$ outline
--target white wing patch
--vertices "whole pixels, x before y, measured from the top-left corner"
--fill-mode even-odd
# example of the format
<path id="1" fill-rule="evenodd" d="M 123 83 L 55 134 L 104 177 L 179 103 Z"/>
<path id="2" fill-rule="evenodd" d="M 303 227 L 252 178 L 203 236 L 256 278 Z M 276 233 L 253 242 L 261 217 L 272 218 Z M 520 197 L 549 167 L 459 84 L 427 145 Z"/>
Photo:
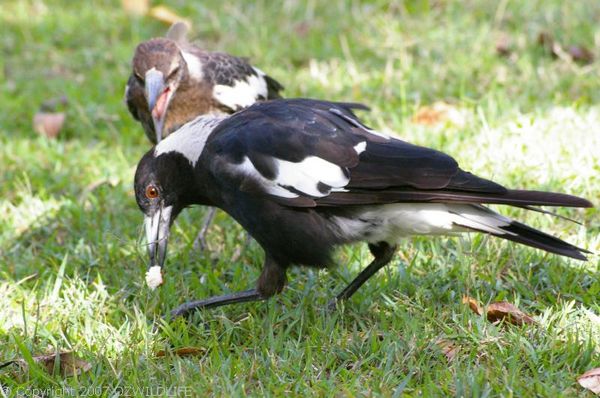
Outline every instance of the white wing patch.
<path id="1" fill-rule="evenodd" d="M 233 86 L 223 85 L 215 85 L 213 89 L 213 95 L 216 100 L 231 109 L 236 110 L 243 108 L 248 107 L 256 102 L 259 96 L 267 98 L 268 92 L 266 81 L 259 72 L 259 76 L 253 75 L 248 76 L 245 80 L 239 80 L 235 81 Z"/>
<path id="2" fill-rule="evenodd" d="M 367 144 L 366 140 L 355 145 L 354 148 L 357 154 L 359 154 L 359 155 L 366 150 Z"/>
<path id="3" fill-rule="evenodd" d="M 296 198 L 300 196 L 296 191 L 312 197 L 323 197 L 328 195 L 332 191 L 342 191 L 344 186 L 348 184 L 349 177 L 340 166 L 317 157 L 311 156 L 299 162 L 292 162 L 279 159 L 274 159 L 275 165 L 277 169 L 277 174 L 274 180 L 267 179 L 256 169 L 248 157 L 245 157 L 243 162 L 234 167 L 240 172 L 251 177 L 259 183 L 267 193 L 284 198 Z M 323 191 L 319 189 L 319 184 L 326 184 L 327 187 L 321 185 Z"/>
<path id="4" fill-rule="evenodd" d="M 256 169 L 248 157 L 245 157 L 243 162 L 240 164 L 235 166 L 235 169 L 243 174 L 251 177 L 259 183 L 268 194 L 285 198 L 295 198 L 299 197 L 299 195 L 284 188 L 278 185 L 275 181 L 267 179 Z"/>
<path id="5" fill-rule="evenodd" d="M 192 79 L 198 81 L 202 80 L 204 76 L 201 61 L 193 54 L 185 51 L 181 51 L 181 54 L 185 61 L 187 65 L 189 74 Z"/>
<path id="6" fill-rule="evenodd" d="M 329 192 L 323 193 L 318 188 L 319 183 L 325 184 L 335 189 L 343 187 L 349 183 L 349 178 L 341 167 L 318 157 L 310 156 L 299 162 L 291 162 L 283 160 L 276 160 L 276 164 L 278 169 L 278 173 L 275 182 L 281 186 L 291 187 L 307 195 L 315 197 L 322 197 L 328 195 Z"/>
<path id="7" fill-rule="evenodd" d="M 172 152 L 178 152 L 188 159 L 194 167 L 204 148 L 207 139 L 213 130 L 226 116 L 202 115 L 184 125 L 161 141 L 155 147 L 154 155 L 157 157 L 162 154 Z"/>

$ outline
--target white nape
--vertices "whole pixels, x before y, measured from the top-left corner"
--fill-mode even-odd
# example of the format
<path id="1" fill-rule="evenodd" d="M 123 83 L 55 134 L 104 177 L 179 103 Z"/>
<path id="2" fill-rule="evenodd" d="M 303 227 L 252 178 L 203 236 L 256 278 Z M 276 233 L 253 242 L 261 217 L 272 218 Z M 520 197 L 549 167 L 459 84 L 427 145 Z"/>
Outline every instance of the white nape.
<path id="1" fill-rule="evenodd" d="M 228 107 L 235 110 L 248 107 L 256 102 L 259 96 L 261 96 L 266 99 L 268 95 L 267 83 L 260 73 L 259 76 L 253 75 L 248 76 L 245 80 L 238 80 L 234 82 L 233 86 L 223 85 L 215 85 L 213 89 L 213 95 L 216 100 Z"/>
<path id="2" fill-rule="evenodd" d="M 201 62 L 198 57 L 191 53 L 185 51 L 181 51 L 181 54 L 185 61 L 187 65 L 189 76 L 194 80 L 198 81 L 202 80 L 204 76 Z"/>
<path id="3" fill-rule="evenodd" d="M 184 125 L 161 141 L 155 147 L 154 154 L 155 158 L 162 154 L 173 152 L 181 153 L 194 167 L 204 148 L 207 139 L 213 130 L 226 116 L 202 115 Z"/>
<path id="4" fill-rule="evenodd" d="M 415 235 L 442 235 L 473 231 L 477 231 L 503 235 L 511 235 L 512 233 L 501 228 L 510 224 L 511 219 L 493 212 L 489 209 L 480 205 L 461 204 L 425 203 L 417 204 L 399 203 L 374 206 L 367 206 L 360 208 L 350 217 L 334 217 L 333 219 L 339 229 L 339 233 L 344 239 L 353 240 L 364 240 L 372 243 L 383 242 L 395 243 L 404 237 Z"/>

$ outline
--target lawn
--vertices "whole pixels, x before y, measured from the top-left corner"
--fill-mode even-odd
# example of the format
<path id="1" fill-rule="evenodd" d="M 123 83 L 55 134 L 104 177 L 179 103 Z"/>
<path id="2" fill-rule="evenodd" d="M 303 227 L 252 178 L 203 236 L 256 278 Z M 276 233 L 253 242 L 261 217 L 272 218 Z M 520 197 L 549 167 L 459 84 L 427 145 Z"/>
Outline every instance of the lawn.
<path id="1" fill-rule="evenodd" d="M 185 301 L 252 287 L 260 272 L 263 252 L 252 242 L 234 262 L 231 256 L 244 245 L 245 232 L 222 212 L 210 230 L 208 251 L 200 252 L 192 247 L 205 208 L 185 210 L 172 228 L 165 286 L 150 292 L 143 279 L 147 264 L 140 214 L 132 190 L 134 168 L 149 146 L 143 131 L 127 112 L 122 97 L 136 43 L 165 33 L 168 26 L 150 17 L 134 17 L 124 12 L 120 1 L 4 0 L 0 9 L 0 362 L 60 351 L 72 351 L 92 367 L 75 378 L 49 372 L 31 363 L 27 370 L 12 364 L 0 370 L 3 395 L 120 395 L 391 396 L 593 396 L 577 385 L 577 375 L 600 365 L 600 211 L 559 209 L 558 214 L 581 221 L 582 226 L 557 217 L 498 206 L 497 210 L 594 252 L 584 263 L 477 234 L 459 238 L 414 238 L 405 242 L 389 267 L 372 279 L 341 310 L 328 314 L 324 304 L 371 260 L 367 248 L 360 245 L 339 250 L 339 268 L 328 270 L 293 269 L 285 292 L 267 302 L 244 304 L 198 313 L 188 321 L 160 322 L 160 316 Z M 204 48 L 246 56 L 286 86 L 285 96 L 364 102 L 372 111 L 361 114 L 370 125 L 414 143 L 434 147 L 453 155 L 464 168 L 514 188 L 552 190 L 583 196 L 600 205 L 600 60 L 587 64 L 573 61 L 567 50 L 573 44 L 600 54 L 600 1 L 560 1 L 338 1 L 164 1 L 173 10 L 193 22 L 193 34 Z M 532 316 L 537 323 L 525 326 L 489 322 L 461 302 L 466 294 L 484 303 L 507 300 Z M 32 117 L 44 101 L 65 95 L 66 122 L 57 140 L 39 136 L 32 128 Z M 561 47 L 557 57 L 537 42 L 541 32 L 552 36 Z M 428 122 L 421 119 L 436 102 L 444 102 L 447 113 Z M 182 347 L 195 347 L 195 355 L 185 357 L 175 354 Z"/>

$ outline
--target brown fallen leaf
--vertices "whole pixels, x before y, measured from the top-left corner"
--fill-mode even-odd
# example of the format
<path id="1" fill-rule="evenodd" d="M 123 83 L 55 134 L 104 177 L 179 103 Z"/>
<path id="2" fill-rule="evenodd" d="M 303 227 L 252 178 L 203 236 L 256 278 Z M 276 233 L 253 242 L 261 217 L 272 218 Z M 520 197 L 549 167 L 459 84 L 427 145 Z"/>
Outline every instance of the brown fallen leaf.
<path id="1" fill-rule="evenodd" d="M 188 356 L 198 356 L 206 354 L 206 349 L 195 347 L 183 347 L 170 351 L 164 350 L 160 350 L 154 355 L 158 358 L 167 356 L 167 354 L 171 354 L 177 356 L 183 357 Z"/>
<path id="2" fill-rule="evenodd" d="M 493 322 L 501 320 L 505 320 L 509 323 L 517 325 L 528 324 L 534 324 L 535 322 L 531 317 L 517 308 L 517 307 L 510 303 L 504 301 L 489 304 L 485 311 L 488 321 Z M 477 300 L 469 296 L 464 295 L 462 299 L 462 304 L 468 304 L 471 310 L 478 315 L 482 315 L 484 312 Z"/>
<path id="3" fill-rule="evenodd" d="M 554 44 L 554 39 L 552 35 L 550 33 L 546 32 L 541 32 L 538 34 L 537 41 L 538 45 L 542 47 L 548 51 L 551 52 Z"/>
<path id="4" fill-rule="evenodd" d="M 600 368 L 595 368 L 586 372 L 577 378 L 578 383 L 584 388 L 589 390 L 593 392 L 598 395 L 600 395 Z"/>
<path id="5" fill-rule="evenodd" d="M 462 303 L 464 304 L 468 304 L 471 310 L 477 314 L 477 315 L 481 315 L 483 312 L 477 300 L 469 296 L 464 295 L 462 299 Z"/>
<path id="6" fill-rule="evenodd" d="M 439 125 L 448 122 L 458 126 L 463 126 L 465 123 L 465 117 L 464 113 L 452 105 L 442 101 L 437 101 L 431 105 L 422 107 L 418 109 L 412 119 L 412 123 L 430 126 Z"/>
<path id="7" fill-rule="evenodd" d="M 536 322 L 530 316 L 520 310 L 512 304 L 507 302 L 497 302 L 495 303 L 491 303 L 487 308 L 487 317 L 488 321 L 493 322 L 501 320 L 505 320 L 510 323 L 517 325 L 529 324 L 533 324 Z"/>
<path id="8" fill-rule="evenodd" d="M 308 22 L 304 21 L 294 25 L 293 30 L 296 34 L 299 37 L 303 38 L 307 36 L 310 32 L 311 26 Z"/>
<path id="9" fill-rule="evenodd" d="M 511 47 L 509 36 L 505 34 L 501 34 L 497 39 L 496 42 L 496 46 L 495 46 L 497 54 L 503 57 L 508 57 L 511 53 L 512 52 Z"/>
<path id="10" fill-rule="evenodd" d="M 38 356 L 33 357 L 33 361 L 42 367 L 50 374 L 52 374 L 57 371 L 64 377 L 70 377 L 75 375 L 79 375 L 90 370 L 92 366 L 90 363 L 78 358 L 71 352 L 62 352 L 53 354 Z M 0 368 L 15 364 L 25 371 L 28 369 L 28 363 L 23 359 L 16 359 L 0 365 Z M 54 368 L 56 364 L 59 368 Z"/>
<path id="11" fill-rule="evenodd" d="M 576 45 L 571 45 L 567 50 L 567 52 L 572 59 L 576 62 L 583 64 L 591 64 L 594 60 L 594 54 L 590 50 L 585 47 Z"/>
<path id="12" fill-rule="evenodd" d="M 65 113 L 61 112 L 39 112 L 34 115 L 33 120 L 33 126 L 34 130 L 40 134 L 49 138 L 56 138 L 60 132 L 64 124 L 65 118 Z"/>
<path id="13" fill-rule="evenodd" d="M 145 15 L 149 9 L 149 0 L 121 0 L 122 7 L 125 12 L 132 15 L 141 16 Z"/>
<path id="14" fill-rule="evenodd" d="M 444 339 L 438 339 L 435 343 L 440 349 L 445 356 L 448 362 L 450 362 L 454 360 L 460 349 L 460 347 L 455 345 L 452 341 Z"/>
<path id="15" fill-rule="evenodd" d="M 187 25 L 188 31 L 191 30 L 192 26 L 191 21 L 187 19 L 180 16 L 171 9 L 163 5 L 159 5 L 151 8 L 146 14 L 164 23 L 171 25 L 177 22 L 181 22 Z"/>

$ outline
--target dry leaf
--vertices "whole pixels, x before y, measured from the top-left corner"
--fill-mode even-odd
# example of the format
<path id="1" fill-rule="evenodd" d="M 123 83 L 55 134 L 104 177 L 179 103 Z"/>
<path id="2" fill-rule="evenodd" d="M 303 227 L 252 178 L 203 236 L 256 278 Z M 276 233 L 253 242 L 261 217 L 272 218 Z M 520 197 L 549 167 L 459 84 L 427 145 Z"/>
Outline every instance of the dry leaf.
<path id="1" fill-rule="evenodd" d="M 533 324 L 536 322 L 530 316 L 520 310 L 512 304 L 507 302 L 497 302 L 495 303 L 491 303 L 486 309 L 486 316 L 489 322 L 493 322 L 501 320 L 505 320 L 510 323 L 517 325 L 528 324 Z M 462 300 L 463 304 L 468 304 L 471 310 L 481 316 L 484 312 L 477 300 L 469 296 L 463 296 Z"/>
<path id="2" fill-rule="evenodd" d="M 61 112 L 52 113 L 46 112 L 39 112 L 34 115 L 33 120 L 33 127 L 36 132 L 49 138 L 56 138 L 63 126 L 65 119 L 65 113 Z"/>
<path id="3" fill-rule="evenodd" d="M 476 313 L 476 314 L 481 315 L 483 312 L 477 300 L 469 296 L 464 295 L 462 299 L 462 303 L 464 304 L 468 304 L 471 310 Z"/>
<path id="4" fill-rule="evenodd" d="M 598 395 L 600 395 L 600 368 L 596 368 L 586 372 L 582 375 L 578 377 L 577 382 L 583 387 L 593 392 Z"/>
<path id="5" fill-rule="evenodd" d="M 149 10 L 148 15 L 160 21 L 170 25 L 177 22 L 181 22 L 187 25 L 188 31 L 191 30 L 192 26 L 191 21 L 188 19 L 181 17 L 168 7 L 160 5 L 153 7 Z"/>
<path id="6" fill-rule="evenodd" d="M 206 354 L 206 349 L 196 347 L 181 347 L 183 348 L 176 349 L 172 351 L 160 350 L 156 353 L 156 357 L 165 357 L 169 353 L 173 355 L 182 357 L 189 356 L 198 356 Z"/>
<path id="7" fill-rule="evenodd" d="M 497 38 L 496 43 L 496 50 L 497 54 L 504 57 L 508 57 L 511 53 L 510 39 L 509 39 L 508 35 L 504 34 L 502 34 Z"/>
<path id="8" fill-rule="evenodd" d="M 438 339 L 435 344 L 440 348 L 442 352 L 446 357 L 448 362 L 449 362 L 453 361 L 460 349 L 460 347 L 455 345 L 452 341 L 444 339 Z"/>
<path id="9" fill-rule="evenodd" d="M 466 119 L 464 112 L 449 104 L 441 101 L 439 101 L 429 106 L 425 106 L 418 109 L 412 119 L 412 123 L 432 126 L 441 124 L 448 122 L 458 126 L 464 126 Z"/>
<path id="10" fill-rule="evenodd" d="M 133 15 L 139 16 L 143 16 L 148 12 L 149 8 L 149 0 L 122 0 L 122 7 L 126 13 Z"/>
<path id="11" fill-rule="evenodd" d="M 554 39 L 552 35 L 550 33 L 546 32 L 540 32 L 538 35 L 537 41 L 538 45 L 539 45 L 548 51 L 551 52 L 554 45 Z"/>
<path id="12" fill-rule="evenodd" d="M 305 21 L 297 24 L 293 27 L 294 32 L 295 32 L 298 37 L 303 38 L 307 36 L 310 32 L 311 27 L 309 23 Z"/>
<path id="13" fill-rule="evenodd" d="M 530 324 L 534 324 L 535 322 L 530 316 L 520 310 L 512 304 L 507 302 L 497 302 L 495 303 L 491 303 L 487 308 L 487 318 L 490 322 L 494 322 L 500 320 L 505 320 L 510 323 L 517 325 Z"/>
<path id="14" fill-rule="evenodd" d="M 69 377 L 89 371 L 92 367 L 90 363 L 78 358 L 71 352 L 62 352 L 53 354 L 33 357 L 33 361 L 45 369 L 48 373 L 53 374 L 55 370 L 55 365 L 59 365 L 57 369 L 63 377 Z M 28 363 L 23 359 L 16 359 L 0 365 L 0 368 L 14 364 L 16 364 L 24 370 L 28 370 Z"/>
<path id="15" fill-rule="evenodd" d="M 579 63 L 586 64 L 591 64 L 594 60 L 594 54 L 590 50 L 585 47 L 581 46 L 573 45 L 568 48 L 567 52 L 574 61 Z"/>

